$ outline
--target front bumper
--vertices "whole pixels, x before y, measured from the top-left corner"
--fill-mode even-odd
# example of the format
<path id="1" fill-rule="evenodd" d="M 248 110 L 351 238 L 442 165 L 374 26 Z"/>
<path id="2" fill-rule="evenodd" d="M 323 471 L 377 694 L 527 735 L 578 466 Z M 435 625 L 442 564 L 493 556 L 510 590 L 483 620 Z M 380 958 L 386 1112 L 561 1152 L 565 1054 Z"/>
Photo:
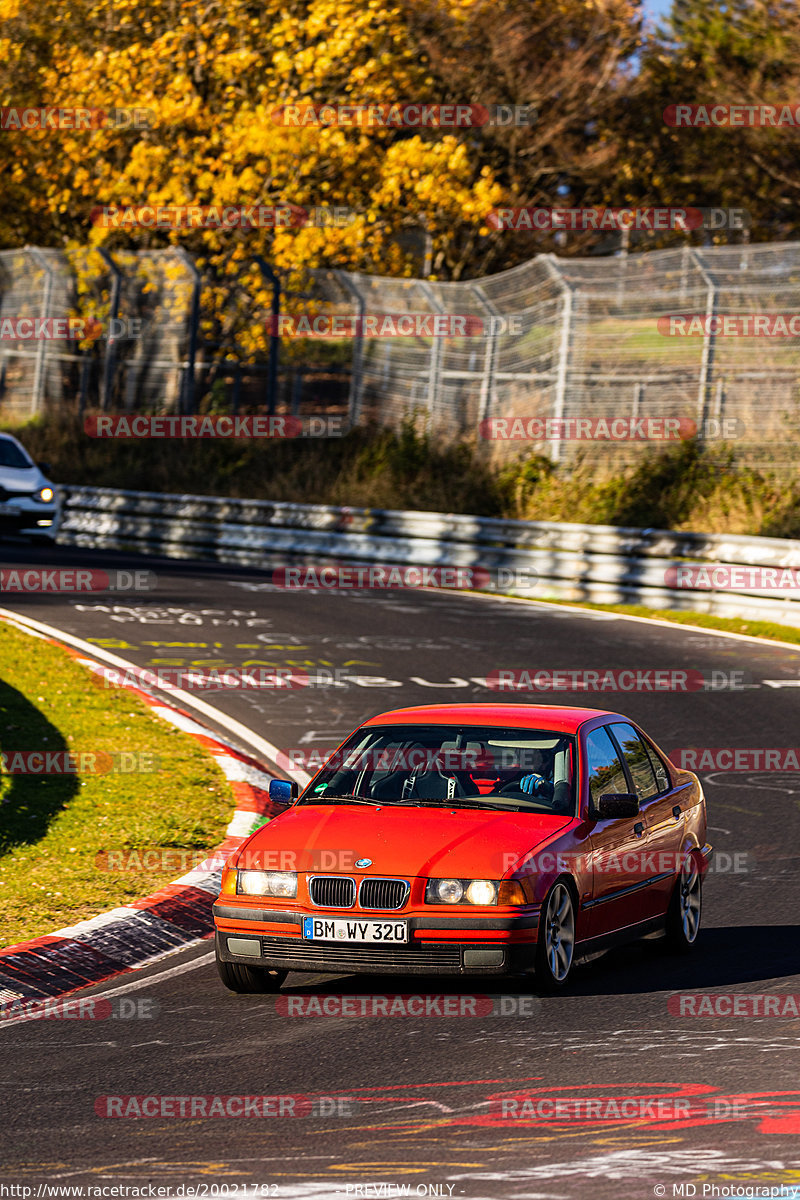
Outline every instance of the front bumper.
<path id="1" fill-rule="evenodd" d="M 223 961 L 245 963 L 261 968 L 328 973 L 488 975 L 513 975 L 533 972 L 539 920 L 538 909 L 525 910 L 521 915 L 490 917 L 467 916 L 456 918 L 394 912 L 381 914 L 381 918 L 408 921 L 409 941 L 401 944 L 343 943 L 302 939 L 302 917 L 309 914 L 247 908 L 221 903 L 214 905 L 217 956 Z M 340 915 L 326 912 L 330 918 Z"/>
<path id="2" fill-rule="evenodd" d="M 18 503 L 11 501 L 0 502 L 0 533 L 13 534 L 24 536 L 34 535 L 55 538 L 60 521 L 60 510 L 57 506 L 41 504 L 29 501 Z M 39 525 L 38 521 L 50 521 L 50 525 Z"/>

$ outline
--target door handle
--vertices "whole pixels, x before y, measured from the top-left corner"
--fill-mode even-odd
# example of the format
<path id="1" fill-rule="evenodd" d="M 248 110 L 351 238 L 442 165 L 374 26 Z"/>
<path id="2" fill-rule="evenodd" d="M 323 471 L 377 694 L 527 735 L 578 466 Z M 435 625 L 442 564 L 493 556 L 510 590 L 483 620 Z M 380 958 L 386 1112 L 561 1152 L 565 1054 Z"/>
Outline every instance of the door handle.
<path id="1" fill-rule="evenodd" d="M 681 814 L 681 809 L 679 805 L 675 805 L 672 809 L 672 814 L 676 820 L 680 818 Z"/>
<path id="2" fill-rule="evenodd" d="M 639 821 L 634 824 L 633 829 L 637 836 L 641 836 L 644 831 L 644 827 L 643 822 Z"/>

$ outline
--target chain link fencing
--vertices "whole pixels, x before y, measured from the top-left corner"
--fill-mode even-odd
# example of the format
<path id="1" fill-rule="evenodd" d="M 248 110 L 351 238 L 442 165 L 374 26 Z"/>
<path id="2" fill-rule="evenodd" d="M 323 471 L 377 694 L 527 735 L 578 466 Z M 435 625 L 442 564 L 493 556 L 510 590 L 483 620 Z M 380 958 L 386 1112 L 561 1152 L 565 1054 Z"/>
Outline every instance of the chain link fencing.
<path id="1" fill-rule="evenodd" d="M 792 467 L 800 447 L 800 243 L 745 245 L 675 249 L 579 260 L 543 254 L 506 272 L 467 283 L 376 277 L 336 270 L 313 271 L 304 289 L 280 294 L 281 336 L 270 339 L 269 306 L 261 311 L 247 288 L 234 301 L 262 336 L 258 344 L 230 333 L 203 333 L 211 302 L 226 307 L 183 250 L 71 253 L 33 248 L 0 252 L 0 420 L 7 422 L 58 409 L 167 413 L 260 411 L 345 414 L 351 422 L 397 426 L 412 419 L 440 438 L 476 438 L 498 454 L 532 449 L 568 465 L 590 444 L 610 462 L 635 454 L 643 432 L 666 421 L 706 442 L 735 445 L 738 457 L 754 466 Z M 78 312 L 90 314 L 100 328 L 84 341 L 21 336 L 21 318 L 66 318 Z M 321 323 L 324 336 L 298 336 L 297 322 L 306 314 Z M 598 435 L 598 425 L 627 421 L 628 436 Z M 415 314 L 414 333 L 396 318 Z"/>

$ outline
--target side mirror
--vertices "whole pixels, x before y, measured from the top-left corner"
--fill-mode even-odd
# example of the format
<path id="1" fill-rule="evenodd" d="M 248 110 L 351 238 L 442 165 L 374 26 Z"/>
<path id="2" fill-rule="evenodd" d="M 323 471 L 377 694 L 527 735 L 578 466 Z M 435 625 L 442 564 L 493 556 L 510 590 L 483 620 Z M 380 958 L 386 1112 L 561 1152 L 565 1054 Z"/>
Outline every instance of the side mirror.
<path id="1" fill-rule="evenodd" d="M 594 817 L 601 819 L 617 819 L 636 816 L 640 812 L 639 800 L 636 795 L 629 793 L 608 793 L 599 797 L 594 806 Z"/>
<path id="2" fill-rule="evenodd" d="M 48 462 L 41 461 L 36 463 L 37 467 L 48 477 L 52 469 L 52 465 Z"/>
<path id="3" fill-rule="evenodd" d="M 296 781 L 288 781 L 276 779 L 271 779 L 269 786 L 269 799 L 282 803 L 288 804 L 293 802 L 297 797 L 299 793 L 299 787 Z"/>

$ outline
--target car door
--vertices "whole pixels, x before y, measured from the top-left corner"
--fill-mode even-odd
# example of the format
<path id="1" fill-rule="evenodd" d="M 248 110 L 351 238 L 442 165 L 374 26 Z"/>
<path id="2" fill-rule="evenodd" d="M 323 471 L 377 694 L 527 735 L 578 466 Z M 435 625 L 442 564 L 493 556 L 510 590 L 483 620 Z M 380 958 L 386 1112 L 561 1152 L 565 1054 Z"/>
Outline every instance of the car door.
<path id="1" fill-rule="evenodd" d="M 644 819 L 638 815 L 628 818 L 595 821 L 589 835 L 592 896 L 582 903 L 588 915 L 588 937 L 593 938 L 609 934 L 633 924 L 652 914 L 641 907 L 641 864 L 648 841 Z M 598 726 L 586 734 L 584 750 L 586 771 L 588 776 L 590 801 L 595 802 L 603 793 L 630 792 L 631 786 L 618 744 L 613 739 L 607 726 Z"/>
<path id="2" fill-rule="evenodd" d="M 620 747 L 636 793 L 639 799 L 647 834 L 647 862 L 649 882 L 645 899 L 649 910 L 654 915 L 664 913 L 668 906 L 678 871 L 684 822 L 679 795 L 673 791 L 668 770 L 655 750 L 629 722 L 612 722 L 610 730 Z"/>

